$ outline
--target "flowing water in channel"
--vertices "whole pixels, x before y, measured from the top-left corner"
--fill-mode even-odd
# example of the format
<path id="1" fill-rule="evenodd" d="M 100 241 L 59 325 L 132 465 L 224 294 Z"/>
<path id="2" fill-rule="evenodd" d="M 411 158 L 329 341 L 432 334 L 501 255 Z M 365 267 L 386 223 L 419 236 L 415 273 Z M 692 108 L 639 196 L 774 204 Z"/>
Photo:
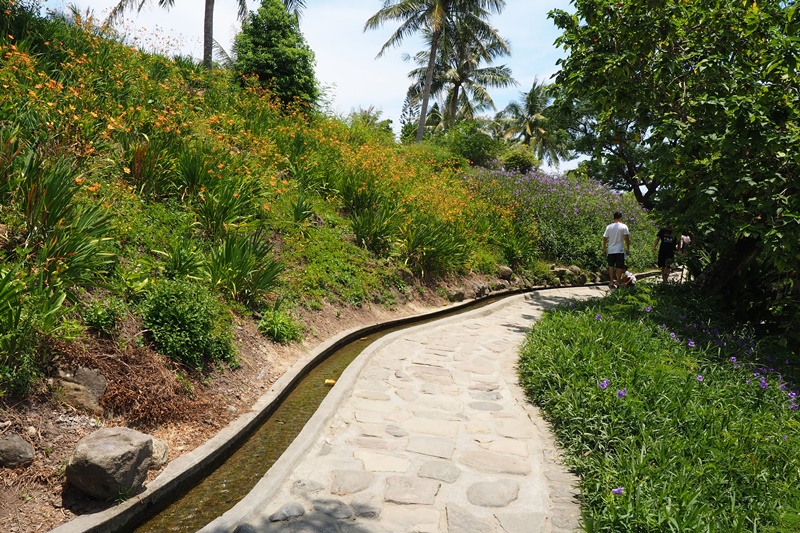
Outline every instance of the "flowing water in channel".
<path id="1" fill-rule="evenodd" d="M 223 463 L 194 486 L 188 492 L 135 529 L 135 533 L 186 532 L 196 532 L 230 509 L 246 496 L 289 446 L 315 412 L 332 387 L 325 385 L 325 379 L 338 380 L 344 370 L 365 348 L 383 336 L 402 329 L 430 322 L 479 308 L 511 295 L 507 293 L 486 298 L 455 309 L 381 330 L 350 342 L 336 350 L 312 369 L 291 391 L 264 423 Z"/>

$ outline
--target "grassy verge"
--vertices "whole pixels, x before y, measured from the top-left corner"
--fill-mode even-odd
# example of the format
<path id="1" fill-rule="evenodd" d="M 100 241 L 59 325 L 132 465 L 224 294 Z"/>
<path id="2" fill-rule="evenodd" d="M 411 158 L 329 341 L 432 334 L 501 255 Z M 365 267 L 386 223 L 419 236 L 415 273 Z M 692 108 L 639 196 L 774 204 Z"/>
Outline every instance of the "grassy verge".
<path id="1" fill-rule="evenodd" d="M 520 378 L 531 399 L 542 407 L 567 453 L 569 466 L 580 475 L 584 526 L 587 531 L 797 531 L 800 503 L 796 487 L 800 468 L 800 418 L 797 411 L 795 372 L 781 353 L 753 342 L 745 331 L 727 323 L 711 302 L 701 300 L 686 287 L 641 285 L 631 290 L 621 290 L 600 301 L 565 306 L 547 314 L 526 339 L 520 363 Z"/>

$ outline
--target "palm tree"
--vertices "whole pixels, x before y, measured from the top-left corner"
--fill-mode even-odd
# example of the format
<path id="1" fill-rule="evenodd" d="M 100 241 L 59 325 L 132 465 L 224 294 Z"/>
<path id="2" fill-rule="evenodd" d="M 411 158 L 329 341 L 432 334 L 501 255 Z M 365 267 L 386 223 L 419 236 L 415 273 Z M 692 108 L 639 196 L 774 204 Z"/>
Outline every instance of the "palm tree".
<path id="1" fill-rule="evenodd" d="M 487 21 L 491 13 L 500 13 L 505 6 L 505 0 L 384 0 L 383 8 L 366 22 L 364 30 L 375 29 L 390 21 L 400 21 L 400 26 L 382 47 L 377 56 L 382 56 L 388 48 L 399 45 L 405 37 L 421 31 L 429 31 L 431 36 L 429 58 L 423 90 L 422 104 L 417 132 L 417 142 L 422 141 L 435 61 L 440 38 L 446 26 L 456 20 L 474 32 L 491 29 Z"/>
<path id="2" fill-rule="evenodd" d="M 449 129 L 457 120 L 473 120 L 478 112 L 496 108 L 487 90 L 488 87 L 501 88 L 516 85 L 516 81 L 512 78 L 510 69 L 504 65 L 496 66 L 481 66 L 482 62 L 491 63 L 494 59 L 510 54 L 509 44 L 492 28 L 488 34 L 482 28 L 477 32 L 467 31 L 464 25 L 456 25 L 452 28 L 448 28 L 440 37 L 439 56 L 435 62 L 433 79 L 431 85 L 431 95 L 437 97 L 444 94 L 445 124 Z M 416 91 L 419 98 L 419 88 L 423 85 L 425 70 L 422 66 L 428 63 L 428 51 L 423 51 L 416 55 L 415 60 L 421 67 L 412 71 L 408 76 L 417 79 L 411 90 Z"/>
<path id="3" fill-rule="evenodd" d="M 512 102 L 497 115 L 499 119 L 506 121 L 507 127 L 505 137 L 509 139 L 514 139 L 522 144 L 530 146 L 540 160 L 547 159 L 552 165 L 557 166 L 560 160 L 569 157 L 566 132 L 556 126 L 549 116 L 548 109 L 551 103 L 550 87 L 543 82 L 534 79 L 531 90 L 520 94 L 523 100 Z"/>
<path id="4" fill-rule="evenodd" d="M 213 15 L 215 0 L 205 0 L 203 38 L 203 56 L 202 60 L 203 64 L 207 69 L 211 69 L 212 65 L 212 56 L 214 43 L 213 34 Z M 136 7 L 138 13 L 144 6 L 148 4 L 148 0 L 120 0 L 118 4 L 114 7 L 107 18 L 106 23 L 111 24 L 120 18 L 129 8 Z M 300 9 L 305 8 L 305 0 L 283 0 L 284 5 L 289 12 L 299 17 Z M 248 13 L 247 0 L 237 0 L 238 9 L 237 16 L 239 20 L 243 20 Z M 158 0 L 158 6 L 162 8 L 169 9 L 174 5 L 174 0 Z"/>

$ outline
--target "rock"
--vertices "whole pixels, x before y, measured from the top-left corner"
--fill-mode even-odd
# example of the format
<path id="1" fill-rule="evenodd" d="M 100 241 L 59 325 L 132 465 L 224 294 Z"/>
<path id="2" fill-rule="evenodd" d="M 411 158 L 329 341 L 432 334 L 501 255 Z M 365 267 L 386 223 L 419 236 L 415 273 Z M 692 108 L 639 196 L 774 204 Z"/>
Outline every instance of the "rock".
<path id="1" fill-rule="evenodd" d="M 104 500 L 115 499 L 138 493 L 141 489 L 149 469 L 153 452 L 153 440 L 150 436 L 128 428 L 118 427 L 100 429 L 79 440 L 66 466 L 66 479 L 73 485 L 93 498 Z"/>
<path id="2" fill-rule="evenodd" d="M 576 275 L 578 275 L 582 273 L 582 272 L 581 268 L 575 265 L 570 265 L 568 268 L 569 271 Z"/>
<path id="3" fill-rule="evenodd" d="M 554 268 L 552 271 L 559 280 L 563 280 L 568 274 L 570 272 L 568 269 L 564 268 Z"/>
<path id="4" fill-rule="evenodd" d="M 483 284 L 472 284 L 472 298 L 483 298 L 487 296 L 490 291 L 490 286 Z"/>
<path id="5" fill-rule="evenodd" d="M 501 280 L 510 281 L 513 275 L 513 270 L 509 267 L 504 265 L 500 265 L 497 269 L 497 275 Z"/>
<path id="6" fill-rule="evenodd" d="M 353 470 L 335 470 L 332 472 L 331 493 L 335 495 L 345 495 L 359 492 L 369 487 L 375 475 L 368 472 Z"/>
<path id="7" fill-rule="evenodd" d="M 493 281 L 489 288 L 493 291 L 500 291 L 508 289 L 508 285 L 509 285 L 507 281 L 499 280 L 494 282 Z"/>
<path id="8" fill-rule="evenodd" d="M 447 296 L 448 301 L 453 302 L 459 302 L 463 301 L 467 297 L 463 288 L 457 288 L 452 290 L 448 291 Z"/>
<path id="9" fill-rule="evenodd" d="M 61 392 L 61 401 L 66 404 L 78 409 L 88 411 L 94 414 L 102 414 L 103 410 L 100 404 L 100 400 L 105 391 L 106 385 L 106 378 L 97 371 L 81 367 L 58 371 L 59 377 L 57 384 Z"/>
<path id="10" fill-rule="evenodd" d="M 303 516 L 305 513 L 305 509 L 302 504 L 295 502 L 292 502 L 285 504 L 276 512 L 269 516 L 269 521 L 271 522 L 286 521 L 293 518 L 297 518 Z"/>
<path id="11" fill-rule="evenodd" d="M 168 462 L 169 451 L 169 447 L 167 442 L 160 439 L 153 438 L 153 453 L 151 459 L 150 469 L 155 470 L 160 468 Z"/>
<path id="12" fill-rule="evenodd" d="M 34 447 L 20 435 L 13 433 L 5 435 L 0 436 L 0 466 L 11 468 L 15 468 L 33 463 L 34 455 Z"/>
<path id="13" fill-rule="evenodd" d="M 314 501 L 314 508 L 315 510 L 337 519 L 346 519 L 353 516 L 353 510 L 346 504 L 340 500 L 330 499 L 323 499 Z"/>
<path id="14" fill-rule="evenodd" d="M 485 507 L 505 507 L 517 499 L 519 490 L 519 485 L 513 481 L 505 480 L 494 482 L 481 482 L 473 484 L 467 491 L 467 500 L 474 505 Z"/>
<path id="15" fill-rule="evenodd" d="M 419 476 L 425 478 L 430 478 L 449 483 L 455 482 L 461 473 L 458 467 L 448 461 L 444 461 L 434 460 L 435 461 L 430 461 L 422 465 L 419 470 Z"/>

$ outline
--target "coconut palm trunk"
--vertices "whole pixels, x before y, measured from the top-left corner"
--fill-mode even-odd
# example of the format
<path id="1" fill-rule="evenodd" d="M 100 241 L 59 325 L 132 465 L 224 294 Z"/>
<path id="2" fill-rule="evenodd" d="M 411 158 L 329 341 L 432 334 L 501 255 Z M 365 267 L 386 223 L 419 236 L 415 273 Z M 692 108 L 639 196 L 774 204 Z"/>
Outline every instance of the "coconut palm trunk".
<path id="1" fill-rule="evenodd" d="M 211 69 L 212 64 L 213 36 L 213 16 L 215 0 L 205 0 L 204 24 L 203 45 L 203 64 L 207 69 Z"/>
<path id="2" fill-rule="evenodd" d="M 416 141 L 419 142 L 423 140 L 424 134 L 425 124 L 433 77 L 436 54 L 439 38 L 442 32 L 438 31 L 434 31 L 432 37 L 430 55 L 427 68 L 425 82 L 423 89 L 423 96 L 421 106 L 420 117 L 417 130 Z"/>

